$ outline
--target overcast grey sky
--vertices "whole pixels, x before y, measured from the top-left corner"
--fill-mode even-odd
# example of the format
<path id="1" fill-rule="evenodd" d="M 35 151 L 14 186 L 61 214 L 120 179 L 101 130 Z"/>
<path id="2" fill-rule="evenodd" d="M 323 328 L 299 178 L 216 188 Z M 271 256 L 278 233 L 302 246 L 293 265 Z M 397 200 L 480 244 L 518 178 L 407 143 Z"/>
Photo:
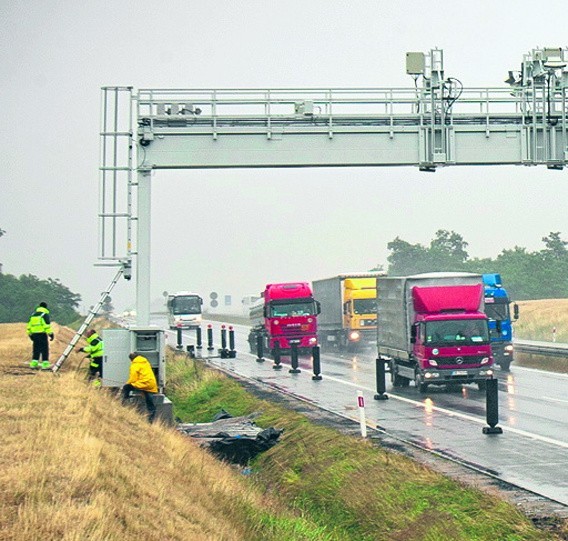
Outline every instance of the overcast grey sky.
<path id="1" fill-rule="evenodd" d="M 534 2 L 521 0 L 437 1 L 200 1 L 133 2 L 4 0 L 0 4 L 1 111 L 0 156 L 4 169 L 0 199 L 0 227 L 8 232 L 0 241 L 0 257 L 5 273 L 57 278 L 83 296 L 85 307 L 94 303 L 113 275 L 112 271 L 93 267 L 97 254 L 97 236 L 100 87 L 106 85 L 173 88 L 374 87 L 413 86 L 405 71 L 405 52 L 444 48 L 446 75 L 457 77 L 467 86 L 502 86 L 508 69 L 517 69 L 524 53 L 537 46 L 567 46 L 566 0 Z M 537 168 L 451 168 L 426 174 L 412 168 L 376 168 L 257 170 L 160 171 L 153 175 L 152 298 L 159 297 L 164 290 L 190 289 L 207 297 L 210 291 L 234 295 L 238 303 L 243 295 L 260 291 L 267 282 L 316 279 L 346 271 L 363 271 L 387 260 L 387 243 L 398 235 L 409 242 L 428 243 L 438 229 L 452 229 L 465 236 L 471 256 L 496 256 L 502 249 L 520 245 L 532 250 L 542 248 L 541 238 L 553 230 L 568 238 L 566 207 L 568 192 L 567 173 Z M 134 302 L 135 284 L 121 281 L 112 295 L 118 308 Z"/>

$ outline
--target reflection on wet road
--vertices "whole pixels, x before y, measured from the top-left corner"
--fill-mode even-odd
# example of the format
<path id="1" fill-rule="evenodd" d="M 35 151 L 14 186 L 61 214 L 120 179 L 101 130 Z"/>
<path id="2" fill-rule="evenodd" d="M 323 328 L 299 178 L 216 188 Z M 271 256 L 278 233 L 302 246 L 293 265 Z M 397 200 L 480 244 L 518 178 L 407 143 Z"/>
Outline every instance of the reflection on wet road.
<path id="1" fill-rule="evenodd" d="M 499 424 L 505 433 L 498 436 L 483 435 L 481 429 L 485 425 L 485 394 L 472 385 L 458 386 L 453 389 L 431 386 L 424 395 L 419 394 L 412 383 L 408 388 L 392 388 L 388 373 L 386 389 L 390 399 L 383 401 L 372 400 L 376 390 L 375 359 L 373 350 L 360 353 L 348 356 L 323 351 L 321 358 L 323 381 L 311 380 L 312 365 L 310 357 L 300 357 L 301 374 L 289 374 L 289 357 L 282 357 L 283 370 L 275 372 L 269 359 L 264 363 L 254 363 L 255 355 L 248 353 L 248 327 L 235 325 L 238 359 L 212 361 L 227 370 L 260 380 L 313 402 L 326 409 L 356 419 L 357 391 L 364 391 L 368 422 L 372 426 L 379 425 L 388 433 L 422 445 L 445 455 L 454 457 L 487 471 L 494 472 L 505 480 L 535 491 L 568 505 L 568 376 L 520 368 L 513 365 L 510 373 L 496 372 L 499 382 Z M 212 322 L 217 336 L 220 323 Z M 193 341 L 194 335 L 188 332 L 184 334 Z"/>

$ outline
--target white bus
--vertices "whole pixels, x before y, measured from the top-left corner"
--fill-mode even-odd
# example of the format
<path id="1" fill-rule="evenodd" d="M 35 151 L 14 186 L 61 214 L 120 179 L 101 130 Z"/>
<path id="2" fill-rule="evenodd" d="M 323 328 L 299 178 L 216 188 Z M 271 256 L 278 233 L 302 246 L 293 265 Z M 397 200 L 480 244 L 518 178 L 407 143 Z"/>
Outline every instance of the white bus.
<path id="1" fill-rule="evenodd" d="M 167 306 L 168 324 L 170 329 L 175 329 L 179 327 L 184 328 L 195 328 L 200 326 L 202 322 L 202 308 L 203 300 L 199 295 L 188 292 L 177 292 L 179 293 L 169 294 L 167 300 Z"/>

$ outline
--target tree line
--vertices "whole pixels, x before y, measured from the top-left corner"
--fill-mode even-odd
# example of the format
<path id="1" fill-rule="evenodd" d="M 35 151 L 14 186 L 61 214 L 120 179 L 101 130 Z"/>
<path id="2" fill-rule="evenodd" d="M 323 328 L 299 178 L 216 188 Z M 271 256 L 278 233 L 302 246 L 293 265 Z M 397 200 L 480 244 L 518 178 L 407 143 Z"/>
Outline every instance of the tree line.
<path id="1" fill-rule="evenodd" d="M 480 273 L 500 273 L 505 287 L 513 300 L 519 300 L 568 297 L 568 241 L 562 240 L 560 232 L 551 232 L 541 239 L 545 246 L 540 250 L 532 252 L 523 247 L 515 246 L 511 249 L 505 249 L 495 258 L 470 258 L 467 249 L 468 244 L 461 235 L 453 231 L 438 230 L 428 246 L 420 244 L 412 244 L 398 237 L 386 245 L 390 252 L 388 259 L 388 276 L 402 276 L 425 272 L 446 271 L 458 271 Z M 382 270 L 382 266 L 378 266 L 377 270 Z"/>
<path id="2" fill-rule="evenodd" d="M 18 278 L 9 274 L 0 274 L 0 323 L 27 321 L 35 308 L 43 301 L 47 303 L 53 321 L 63 325 L 67 325 L 77 320 L 80 316 L 76 310 L 81 300 L 80 295 L 72 292 L 57 279 L 49 278 L 45 280 L 32 275 L 23 275 Z"/>

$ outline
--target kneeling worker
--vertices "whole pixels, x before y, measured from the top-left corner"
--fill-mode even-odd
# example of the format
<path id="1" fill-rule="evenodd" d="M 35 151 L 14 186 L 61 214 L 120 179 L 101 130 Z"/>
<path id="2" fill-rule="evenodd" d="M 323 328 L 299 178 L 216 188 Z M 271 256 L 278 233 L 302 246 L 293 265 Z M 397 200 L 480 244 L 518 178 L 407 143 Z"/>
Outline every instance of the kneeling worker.
<path id="1" fill-rule="evenodd" d="M 145 357 L 136 352 L 129 355 L 131 361 L 129 378 L 123 388 L 123 395 L 122 400 L 123 404 L 128 400 L 131 392 L 135 390 L 143 392 L 145 399 L 148 412 L 148 419 L 151 423 L 155 417 L 156 409 L 153 401 L 153 397 L 158 391 L 156 378 L 150 363 Z"/>
<path id="2" fill-rule="evenodd" d="M 86 335 L 86 340 L 89 345 L 78 350 L 81 352 L 85 352 L 90 360 L 88 380 L 92 380 L 98 377 L 102 377 L 102 364 L 104 352 L 104 346 L 103 341 L 95 330 L 91 328 Z"/>

